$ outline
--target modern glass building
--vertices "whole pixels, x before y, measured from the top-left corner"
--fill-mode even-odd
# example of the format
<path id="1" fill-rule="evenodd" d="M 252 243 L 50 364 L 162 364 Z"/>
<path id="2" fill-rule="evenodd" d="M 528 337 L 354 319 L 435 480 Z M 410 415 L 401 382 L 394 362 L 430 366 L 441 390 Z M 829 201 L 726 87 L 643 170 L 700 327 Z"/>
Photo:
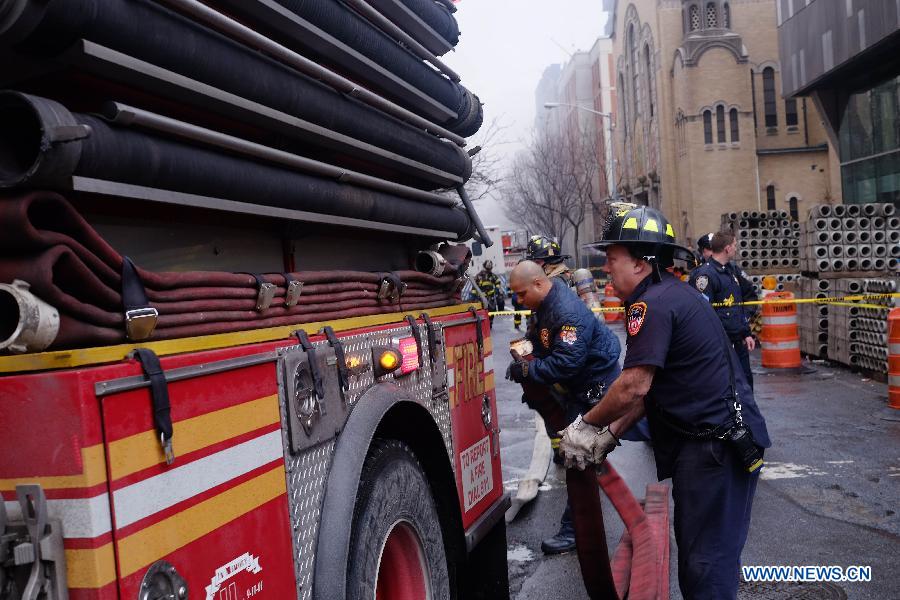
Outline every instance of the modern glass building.
<path id="1" fill-rule="evenodd" d="M 842 194 L 844 203 L 891 202 L 900 205 L 900 0 L 778 0 L 778 16 L 784 97 L 808 96 L 813 100 L 824 117 L 831 141 L 838 150 L 841 168 Z"/>

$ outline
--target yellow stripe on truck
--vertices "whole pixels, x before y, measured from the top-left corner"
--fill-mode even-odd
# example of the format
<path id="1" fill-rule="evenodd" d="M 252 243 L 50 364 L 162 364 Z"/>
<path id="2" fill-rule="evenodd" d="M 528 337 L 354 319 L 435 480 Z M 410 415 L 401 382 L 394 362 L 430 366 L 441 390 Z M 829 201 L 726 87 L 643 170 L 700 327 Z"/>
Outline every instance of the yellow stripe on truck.
<path id="1" fill-rule="evenodd" d="M 278 395 L 272 395 L 173 423 L 173 435 L 178 444 L 178 453 L 182 455 L 199 450 L 280 421 Z M 165 458 L 155 430 L 150 430 L 109 443 L 110 469 L 113 481 L 164 462 Z"/>
<path id="2" fill-rule="evenodd" d="M 112 542 L 94 549 L 65 549 L 65 555 L 67 570 L 67 583 L 70 588 L 100 588 L 116 581 L 115 560 Z"/>
<path id="3" fill-rule="evenodd" d="M 0 373 L 8 373 L 57 369 L 122 361 L 133 350 L 139 347 L 151 349 L 159 356 L 201 351 L 272 341 L 289 339 L 297 329 L 302 329 L 312 336 L 328 324 L 337 332 L 369 327 L 403 323 L 406 313 L 390 313 L 323 322 L 301 323 L 293 325 L 249 330 L 245 331 L 138 344 L 126 344 L 113 346 L 59 351 L 0 357 Z M 481 309 L 480 304 L 463 304 L 426 310 L 432 318 L 467 312 L 471 308 Z"/>

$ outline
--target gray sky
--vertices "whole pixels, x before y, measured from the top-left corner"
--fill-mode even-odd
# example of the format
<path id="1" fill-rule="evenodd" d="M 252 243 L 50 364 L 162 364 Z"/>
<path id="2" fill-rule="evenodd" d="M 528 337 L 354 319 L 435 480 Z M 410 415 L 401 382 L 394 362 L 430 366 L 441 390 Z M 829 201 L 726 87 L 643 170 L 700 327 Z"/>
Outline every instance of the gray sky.
<path id="1" fill-rule="evenodd" d="M 572 51 L 589 49 L 603 31 L 606 19 L 600 0 L 460 0 L 456 14 L 462 34 L 457 49 L 443 57 L 444 61 L 461 75 L 463 84 L 479 96 L 484 104 L 486 124 L 496 117 L 507 127 L 503 133 L 504 143 L 494 151 L 507 163 L 530 135 L 535 116 L 534 91 L 545 67 L 553 63 L 565 62 Z M 497 202 L 487 199 L 478 203 L 477 208 L 486 225 L 510 226 Z M 479 135 L 470 139 L 471 146 L 479 143 Z"/>

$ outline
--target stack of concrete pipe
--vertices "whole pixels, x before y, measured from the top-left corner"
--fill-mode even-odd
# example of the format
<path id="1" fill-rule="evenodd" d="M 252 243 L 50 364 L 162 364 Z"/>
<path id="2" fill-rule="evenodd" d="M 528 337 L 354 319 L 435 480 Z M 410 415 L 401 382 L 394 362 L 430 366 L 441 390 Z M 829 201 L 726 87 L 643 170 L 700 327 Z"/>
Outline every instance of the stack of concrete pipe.
<path id="1" fill-rule="evenodd" d="M 776 286 L 774 291 L 781 291 L 790 290 L 801 277 L 800 273 L 787 273 L 783 274 L 776 274 L 772 276 L 776 278 Z M 748 278 L 753 285 L 756 291 L 758 298 L 762 293 L 762 281 L 765 275 L 749 275 Z"/>
<path id="2" fill-rule="evenodd" d="M 722 228 L 734 230 L 738 243 L 736 262 L 747 273 L 757 275 L 795 273 L 800 270 L 799 248 L 800 244 L 799 233 L 799 224 L 791 219 L 786 211 L 745 211 L 722 214 Z"/>
<path id="3" fill-rule="evenodd" d="M 886 203 L 839 205 L 820 204 L 812 207 L 807 221 L 801 224 L 801 254 L 802 270 L 811 273 L 877 273 L 896 272 L 900 267 L 900 215 L 893 204 Z"/>
<path id="4" fill-rule="evenodd" d="M 887 315 L 897 299 L 889 298 L 872 298 L 865 301 L 866 306 L 829 306 L 828 321 L 828 357 L 839 362 L 877 373 L 886 373 L 888 352 L 887 339 Z M 887 278 L 848 278 L 832 280 L 836 296 L 843 296 L 857 294 L 879 294 L 896 292 L 900 286 L 900 280 L 896 276 Z M 878 304 L 878 308 L 870 307 Z"/>
<path id="5" fill-rule="evenodd" d="M 809 356 L 821 358 L 826 358 L 828 354 L 829 324 L 829 311 L 833 308 L 826 304 L 800 303 L 797 307 L 799 335 L 800 335 L 801 352 Z M 797 281 L 798 297 L 810 299 L 823 299 L 828 297 L 831 292 L 833 280 L 799 277 Z"/>

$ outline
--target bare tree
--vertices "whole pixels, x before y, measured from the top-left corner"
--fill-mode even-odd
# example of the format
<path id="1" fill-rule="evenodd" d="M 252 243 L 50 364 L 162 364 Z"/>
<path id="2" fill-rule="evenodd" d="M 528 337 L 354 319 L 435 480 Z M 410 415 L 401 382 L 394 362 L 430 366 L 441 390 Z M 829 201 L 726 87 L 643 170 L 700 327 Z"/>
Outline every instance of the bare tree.
<path id="1" fill-rule="evenodd" d="M 578 128 L 567 128 L 558 133 L 549 132 L 535 137 L 516 162 L 505 191 L 506 208 L 513 220 L 533 231 L 551 234 L 561 240 L 571 232 L 574 242 L 576 265 L 580 259 L 581 227 L 589 213 L 605 194 L 600 189 L 602 182 L 599 178 L 601 165 L 601 156 L 595 136 Z"/>
<path id="2" fill-rule="evenodd" d="M 568 225 L 560 212 L 544 199 L 553 195 L 547 181 L 538 176 L 533 168 L 533 157 L 530 151 L 525 151 L 516 156 L 510 172 L 507 176 L 503 188 L 503 202 L 509 218 L 530 233 L 546 235 L 561 240 L 568 232 Z"/>
<path id="3" fill-rule="evenodd" d="M 476 151 L 472 157 L 472 173 L 466 185 L 471 201 L 476 202 L 491 195 L 503 183 L 503 175 L 501 167 L 502 160 L 497 151 L 499 147 L 506 143 L 504 133 L 509 126 L 502 123 L 500 117 L 495 117 L 489 124 L 480 131 L 478 137 L 474 139 L 469 152 Z"/>

